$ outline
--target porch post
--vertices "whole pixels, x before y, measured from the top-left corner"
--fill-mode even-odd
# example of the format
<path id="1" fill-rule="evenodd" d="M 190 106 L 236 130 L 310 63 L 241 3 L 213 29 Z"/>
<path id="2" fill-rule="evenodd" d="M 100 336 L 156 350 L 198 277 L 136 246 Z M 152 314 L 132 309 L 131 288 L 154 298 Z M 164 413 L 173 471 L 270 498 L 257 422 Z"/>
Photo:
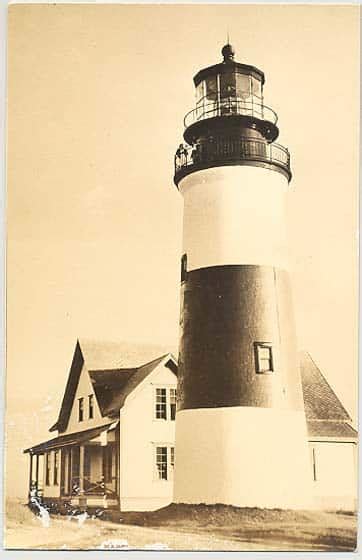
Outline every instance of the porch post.
<path id="1" fill-rule="evenodd" d="M 29 455 L 30 460 L 29 477 L 29 498 L 31 495 L 32 484 L 32 480 L 33 462 L 33 455 L 31 452 Z"/>
<path id="2" fill-rule="evenodd" d="M 120 502 L 120 424 L 119 424 L 115 432 L 115 440 L 116 444 L 115 447 L 116 469 L 116 483 L 115 488 L 117 497 Z"/>
<path id="3" fill-rule="evenodd" d="M 86 502 L 86 497 L 84 494 L 84 461 L 85 449 L 84 445 L 80 445 L 79 450 L 79 505 L 80 509 L 82 509 L 86 510 L 87 505 Z"/>
<path id="4" fill-rule="evenodd" d="M 38 492 L 39 486 L 39 456 L 37 453 L 36 458 L 36 489 Z"/>
<path id="5" fill-rule="evenodd" d="M 79 465 L 79 493 L 82 494 L 84 493 L 84 445 L 80 445 Z"/>

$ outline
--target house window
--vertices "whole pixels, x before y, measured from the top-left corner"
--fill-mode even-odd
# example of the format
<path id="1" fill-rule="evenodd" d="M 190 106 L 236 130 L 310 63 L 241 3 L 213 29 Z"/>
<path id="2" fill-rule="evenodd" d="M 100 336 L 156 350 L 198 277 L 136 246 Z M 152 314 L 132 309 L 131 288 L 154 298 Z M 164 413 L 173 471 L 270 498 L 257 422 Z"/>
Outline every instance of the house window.
<path id="1" fill-rule="evenodd" d="M 78 399 L 78 418 L 79 422 L 83 421 L 84 417 L 84 399 L 83 397 Z"/>
<path id="2" fill-rule="evenodd" d="M 166 392 L 166 388 L 156 388 L 156 406 L 155 413 L 156 419 L 166 419 L 167 417 L 167 407 Z"/>
<path id="3" fill-rule="evenodd" d="M 88 413 L 89 419 L 93 419 L 94 415 L 94 397 L 93 395 L 89 395 L 88 398 Z"/>
<path id="4" fill-rule="evenodd" d="M 166 446 L 156 446 L 156 476 L 158 480 L 168 480 L 172 479 L 173 475 L 174 465 L 174 447 Z"/>
<path id="5" fill-rule="evenodd" d="M 268 373 L 274 371 L 273 361 L 272 346 L 270 343 L 260 343 L 258 342 L 254 344 L 255 356 L 255 365 L 257 373 Z"/>
<path id="6" fill-rule="evenodd" d="M 166 446 L 164 447 L 156 447 L 156 466 L 158 478 L 160 480 L 167 480 L 167 448 Z"/>
<path id="7" fill-rule="evenodd" d="M 54 454 L 54 460 L 53 479 L 53 483 L 54 485 L 58 485 L 59 483 L 58 479 L 59 465 L 59 451 L 55 451 Z"/>
<path id="8" fill-rule="evenodd" d="M 50 484 L 50 453 L 46 453 L 45 458 L 45 483 L 48 487 Z"/>
<path id="9" fill-rule="evenodd" d="M 170 450 L 170 465 L 172 472 L 174 468 L 174 447 L 171 447 Z"/>
<path id="10" fill-rule="evenodd" d="M 155 388 L 155 418 L 158 419 L 171 420 L 175 420 L 176 410 L 176 388 Z"/>
<path id="11" fill-rule="evenodd" d="M 170 418 L 171 420 L 175 420 L 176 410 L 176 389 L 172 388 L 170 390 Z"/>

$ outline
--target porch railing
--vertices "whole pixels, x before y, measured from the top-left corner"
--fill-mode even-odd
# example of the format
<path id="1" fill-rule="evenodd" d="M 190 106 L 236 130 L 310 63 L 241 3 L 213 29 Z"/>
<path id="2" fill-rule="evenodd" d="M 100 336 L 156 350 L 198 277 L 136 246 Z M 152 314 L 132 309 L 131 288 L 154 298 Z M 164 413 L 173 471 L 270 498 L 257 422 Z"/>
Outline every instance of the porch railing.
<path id="1" fill-rule="evenodd" d="M 116 493 L 114 489 L 110 487 L 110 483 L 106 483 L 102 480 L 98 481 L 92 481 L 87 477 L 83 477 L 83 495 L 106 495 L 109 497 L 116 497 Z M 73 477 L 71 481 L 71 496 L 78 496 L 81 492 L 80 477 Z"/>

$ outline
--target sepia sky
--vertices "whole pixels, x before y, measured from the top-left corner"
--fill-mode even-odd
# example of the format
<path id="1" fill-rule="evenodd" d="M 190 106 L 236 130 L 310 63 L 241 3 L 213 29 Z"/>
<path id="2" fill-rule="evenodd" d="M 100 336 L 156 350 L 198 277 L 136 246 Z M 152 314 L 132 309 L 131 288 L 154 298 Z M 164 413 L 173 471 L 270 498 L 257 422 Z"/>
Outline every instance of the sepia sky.
<path id="1" fill-rule="evenodd" d="M 257 66 L 266 73 L 265 102 L 279 114 L 280 142 L 290 149 L 293 175 L 289 200 L 289 232 L 290 260 L 300 348 L 307 349 L 356 420 L 357 348 L 357 211 L 359 93 L 359 7 L 318 5 L 10 5 L 8 54 L 7 343 L 7 395 L 9 458 L 17 457 L 22 448 L 48 436 L 47 425 L 56 419 L 77 337 L 158 343 L 175 348 L 178 337 L 179 287 L 182 224 L 182 199 L 172 181 L 174 151 L 182 139 L 183 117 L 194 105 L 193 76 L 200 68 L 222 61 L 220 52 L 228 30 L 238 61 Z"/>

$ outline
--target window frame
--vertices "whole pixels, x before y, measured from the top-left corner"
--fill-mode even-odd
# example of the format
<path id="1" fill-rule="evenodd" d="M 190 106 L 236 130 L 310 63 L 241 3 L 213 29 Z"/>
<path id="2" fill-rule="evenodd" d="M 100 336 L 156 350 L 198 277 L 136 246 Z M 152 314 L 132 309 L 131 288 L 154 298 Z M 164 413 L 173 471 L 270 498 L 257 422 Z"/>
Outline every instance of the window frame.
<path id="1" fill-rule="evenodd" d="M 177 386 L 168 384 L 162 384 L 157 385 L 153 385 L 153 421 L 170 421 L 174 422 L 175 420 L 177 409 Z M 157 390 L 166 390 L 166 402 L 165 400 L 166 413 L 165 417 L 157 417 L 157 404 L 161 404 L 157 402 Z M 175 401 L 173 404 L 171 401 L 171 393 L 173 390 L 175 393 Z M 176 406 L 175 407 L 174 418 L 172 416 L 172 405 Z"/>
<path id="2" fill-rule="evenodd" d="M 173 476 L 174 469 L 175 463 L 175 447 L 174 445 L 169 447 L 170 459 L 170 463 L 169 461 L 170 466 L 170 470 Z"/>
<path id="3" fill-rule="evenodd" d="M 89 396 L 88 394 L 88 419 L 94 419 L 94 394 L 90 394 Z"/>
<path id="4" fill-rule="evenodd" d="M 169 420 L 171 421 L 175 421 L 176 414 L 177 408 L 177 388 L 175 387 L 170 387 L 168 392 L 169 396 L 169 414 L 170 416 Z"/>
<path id="5" fill-rule="evenodd" d="M 80 397 L 79 399 L 78 397 L 78 422 L 83 422 L 84 420 L 84 397 Z"/>
<path id="6" fill-rule="evenodd" d="M 181 258 L 181 282 L 183 282 L 187 280 L 187 253 L 184 253 Z"/>
<path id="7" fill-rule="evenodd" d="M 257 374 L 271 374 L 275 372 L 275 367 L 273 353 L 273 344 L 269 342 L 254 342 L 255 370 Z M 258 350 L 265 350 L 266 348 L 269 352 L 268 360 L 269 364 L 269 368 L 265 369 L 261 364 L 262 360 L 266 359 L 261 357 Z"/>
<path id="8" fill-rule="evenodd" d="M 174 443 L 158 442 L 154 444 L 154 463 L 154 480 L 157 482 L 169 482 L 173 480 L 174 467 L 175 453 L 175 448 Z M 166 466 L 165 473 L 166 477 L 159 478 L 160 471 L 158 467 L 158 449 L 166 449 Z"/>
<path id="9" fill-rule="evenodd" d="M 162 386 L 158 386 L 154 388 L 154 412 L 153 412 L 155 421 L 156 420 L 167 421 L 167 399 L 167 387 Z M 165 399 L 164 403 L 162 402 L 158 402 L 158 391 L 164 391 L 165 393 Z M 164 416 L 158 416 L 158 405 L 159 407 L 164 406 Z"/>
<path id="10" fill-rule="evenodd" d="M 156 480 L 161 481 L 167 481 L 168 479 L 168 457 L 167 446 L 163 444 L 159 444 L 155 445 L 155 472 Z M 165 465 L 165 470 L 161 471 L 158 466 L 159 465 L 159 450 L 161 450 L 160 453 L 164 453 L 165 450 L 165 462 L 160 463 L 162 465 L 166 464 Z M 165 474 L 165 476 L 160 476 L 160 474 Z"/>

